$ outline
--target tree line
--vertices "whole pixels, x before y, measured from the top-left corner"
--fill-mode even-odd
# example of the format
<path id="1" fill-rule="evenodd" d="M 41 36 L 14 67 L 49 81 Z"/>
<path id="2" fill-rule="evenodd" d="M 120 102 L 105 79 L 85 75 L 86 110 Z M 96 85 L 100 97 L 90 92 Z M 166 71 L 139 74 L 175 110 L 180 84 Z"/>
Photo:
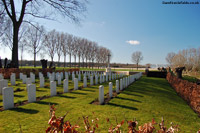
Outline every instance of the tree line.
<path id="1" fill-rule="evenodd" d="M 166 61 L 170 64 L 168 65 L 172 68 L 181 67 L 185 67 L 187 72 L 196 72 L 200 71 L 200 48 L 191 48 L 187 49 L 181 50 L 177 53 L 171 52 L 167 54 L 166 59 Z"/>
<path id="2" fill-rule="evenodd" d="M 33 26 L 31 25 L 26 25 L 24 24 L 19 32 L 19 43 L 18 41 L 20 51 L 21 53 L 21 61 L 23 58 L 23 52 L 26 51 L 33 56 L 34 64 L 34 68 L 36 65 L 36 57 L 37 57 L 39 53 L 41 57 L 44 57 L 44 54 L 49 56 L 51 60 L 52 63 L 54 60 L 55 55 L 57 55 L 58 59 L 58 65 L 62 57 L 64 58 L 64 68 L 66 65 L 66 60 L 67 54 L 69 57 L 69 66 L 71 67 L 72 58 L 74 58 L 74 62 L 75 64 L 78 59 L 79 68 L 82 61 L 83 66 L 87 67 L 88 66 L 88 62 L 92 62 L 92 64 L 96 63 L 95 62 L 99 64 L 99 63 L 103 64 L 107 63 L 108 57 L 108 55 L 111 55 L 111 51 L 105 47 L 99 46 L 97 42 L 91 41 L 85 38 L 78 37 L 68 33 L 61 32 L 55 31 L 57 30 L 46 31 L 44 27 L 39 25 L 39 24 Z M 13 49 L 12 34 L 12 25 L 8 18 L 7 23 L 8 21 L 6 29 L 4 29 L 5 33 L 3 34 L 1 38 L 2 42 L 3 45 L 7 47 L 11 50 Z"/>
<path id="3" fill-rule="evenodd" d="M 17 68 L 19 67 L 18 53 L 20 37 L 21 32 L 19 31 L 24 32 L 24 30 L 22 30 L 22 25 L 25 23 L 34 26 L 36 23 L 35 18 L 41 19 L 56 20 L 61 16 L 62 18 L 66 18 L 71 21 L 76 23 L 80 23 L 81 17 L 87 9 L 88 0 L 41 0 L 43 1 L 35 0 L 22 0 L 18 1 L 10 0 L 0 0 L 0 36 L 4 35 L 5 30 L 11 30 L 8 32 L 12 33 L 12 37 L 8 40 L 4 40 L 4 44 L 6 42 L 12 42 L 10 49 L 11 49 L 12 53 L 12 62 L 11 60 L 12 67 Z M 10 29 L 9 25 L 12 25 L 12 28 Z M 7 22 L 7 20 L 10 20 L 10 23 Z M 23 49 L 23 47 L 20 48 Z"/>

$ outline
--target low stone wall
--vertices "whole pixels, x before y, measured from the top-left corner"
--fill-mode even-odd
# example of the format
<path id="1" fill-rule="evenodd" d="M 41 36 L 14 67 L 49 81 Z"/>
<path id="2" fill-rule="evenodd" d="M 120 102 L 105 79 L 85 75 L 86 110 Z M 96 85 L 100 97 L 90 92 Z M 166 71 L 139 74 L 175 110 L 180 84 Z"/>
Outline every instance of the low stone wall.
<path id="1" fill-rule="evenodd" d="M 20 68 L 22 69 L 14 68 L 7 68 L 5 69 L 1 68 L 0 71 L 0 73 L 2 73 L 4 77 L 4 79 L 9 79 L 11 74 L 14 73 L 15 73 L 17 78 L 19 78 L 19 73 L 22 73 L 27 75 L 30 76 L 30 72 L 32 72 L 37 76 L 38 76 L 40 71 L 41 72 L 44 74 L 45 77 L 47 74 L 47 72 L 53 72 L 54 70 L 49 68 L 43 69 L 26 68 Z M 77 71 L 81 70 L 78 68 L 74 68 L 72 69 L 68 69 L 64 70 L 66 69 L 61 70 L 57 70 L 54 72 L 63 72 L 67 71 L 68 72 Z"/>
<path id="2" fill-rule="evenodd" d="M 167 72 L 155 71 L 148 71 L 147 76 L 148 77 L 155 77 L 162 78 L 166 78 L 167 74 Z"/>
<path id="3" fill-rule="evenodd" d="M 188 82 L 187 80 L 183 80 L 176 77 L 170 73 L 168 73 L 166 78 L 171 85 L 175 90 L 183 99 L 187 101 L 187 102 L 191 107 L 193 110 L 199 114 L 200 114 L 200 85 L 195 84 L 197 83 Z"/>

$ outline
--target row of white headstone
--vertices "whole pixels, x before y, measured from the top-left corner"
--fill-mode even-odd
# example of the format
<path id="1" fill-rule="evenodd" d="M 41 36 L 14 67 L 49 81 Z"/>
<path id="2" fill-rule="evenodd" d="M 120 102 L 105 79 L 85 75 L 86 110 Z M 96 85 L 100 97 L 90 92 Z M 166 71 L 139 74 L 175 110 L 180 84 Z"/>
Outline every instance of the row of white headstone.
<path id="1" fill-rule="evenodd" d="M 116 80 L 116 93 L 119 93 L 119 89 L 121 91 L 127 87 L 136 80 L 138 80 L 142 75 L 141 71 L 140 73 L 134 74 L 135 75 L 131 75 L 127 77 L 125 77 L 120 79 L 120 87 L 119 84 L 119 80 Z M 104 87 L 105 86 L 101 85 L 99 87 L 99 104 L 104 104 Z M 111 98 L 113 95 L 113 83 L 111 82 L 109 82 L 109 97 Z"/>
<path id="2" fill-rule="evenodd" d="M 0 79 L 0 93 L 4 94 L 3 95 L 3 106 L 5 110 L 8 109 L 13 108 L 14 106 L 14 91 L 12 87 L 8 87 L 8 80 L 6 80 L 2 79 L 1 81 Z M 20 79 L 22 79 L 23 83 L 25 83 L 27 86 L 28 100 L 28 102 L 35 102 L 36 100 L 36 85 L 31 83 L 35 83 L 35 75 L 32 73 L 30 73 L 30 78 L 27 78 L 27 75 L 20 73 Z M 50 95 L 53 96 L 57 95 L 56 86 L 56 81 L 54 81 L 54 79 L 55 77 L 58 81 L 58 85 L 62 84 L 61 83 L 61 79 L 63 78 L 63 73 L 56 73 L 57 77 L 53 76 L 56 74 L 52 73 L 48 73 L 48 74 L 50 81 Z M 91 74 L 90 79 L 90 85 L 93 85 L 93 74 L 95 74 L 95 83 L 97 86 L 99 75 L 100 77 L 100 83 L 105 82 L 105 77 L 103 74 L 93 73 L 92 74 L 90 73 Z M 66 71 L 65 76 L 65 78 L 63 82 L 63 85 L 64 93 L 68 92 L 68 74 Z M 44 87 L 45 80 L 42 73 L 39 73 L 40 83 L 40 87 Z M 87 79 L 86 74 L 89 76 L 90 75 L 86 73 L 84 73 L 83 83 L 84 83 L 83 87 L 87 87 Z M 74 78 L 74 90 L 78 90 L 78 79 L 76 78 Z M 114 74 L 109 74 L 113 77 L 109 79 L 116 79 L 117 76 L 122 77 L 125 75 L 123 74 L 118 75 Z M 16 77 L 15 74 L 11 74 L 11 82 L 15 82 L 13 84 L 14 86 L 15 84 Z M 106 82 L 108 79 L 108 75 L 106 72 Z M 70 76 L 70 73 L 69 74 Z M 72 74 L 73 76 L 73 73 Z M 80 73 L 79 74 L 80 76 Z"/>

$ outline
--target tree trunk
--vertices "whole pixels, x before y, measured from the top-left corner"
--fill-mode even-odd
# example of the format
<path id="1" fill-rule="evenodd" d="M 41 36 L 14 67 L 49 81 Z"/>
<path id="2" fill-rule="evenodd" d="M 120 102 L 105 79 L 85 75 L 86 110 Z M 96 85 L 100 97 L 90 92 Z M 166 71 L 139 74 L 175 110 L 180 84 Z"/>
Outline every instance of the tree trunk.
<path id="1" fill-rule="evenodd" d="M 11 67 L 18 68 L 19 68 L 18 53 L 18 39 L 19 27 L 16 22 L 14 23 L 13 21 L 13 43 L 12 56 L 12 60 L 13 66 Z"/>
<path id="2" fill-rule="evenodd" d="M 66 55 L 64 55 L 64 68 L 66 64 Z"/>
<path id="3" fill-rule="evenodd" d="M 138 62 L 137 64 L 137 71 L 138 69 Z"/>
<path id="4" fill-rule="evenodd" d="M 82 66 L 84 69 L 84 59 L 82 57 L 82 62 L 83 66 Z"/>
<path id="5" fill-rule="evenodd" d="M 70 62 L 70 69 L 71 67 L 71 54 L 69 54 Z"/>
<path id="6" fill-rule="evenodd" d="M 80 55 L 79 57 L 79 69 L 80 67 Z"/>
<path id="7" fill-rule="evenodd" d="M 21 66 L 22 68 L 22 64 L 23 54 L 23 47 L 22 45 L 21 54 Z"/>
<path id="8" fill-rule="evenodd" d="M 87 67 L 87 57 L 86 59 L 86 69 Z"/>
<path id="9" fill-rule="evenodd" d="M 34 49 L 34 67 L 36 67 L 36 54 Z"/>
<path id="10" fill-rule="evenodd" d="M 76 56 L 74 56 L 75 64 L 75 69 L 76 67 Z"/>
<path id="11" fill-rule="evenodd" d="M 60 67 L 60 56 L 58 56 L 58 67 Z"/>
<path id="12" fill-rule="evenodd" d="M 94 61 L 92 59 L 92 70 L 94 66 Z"/>

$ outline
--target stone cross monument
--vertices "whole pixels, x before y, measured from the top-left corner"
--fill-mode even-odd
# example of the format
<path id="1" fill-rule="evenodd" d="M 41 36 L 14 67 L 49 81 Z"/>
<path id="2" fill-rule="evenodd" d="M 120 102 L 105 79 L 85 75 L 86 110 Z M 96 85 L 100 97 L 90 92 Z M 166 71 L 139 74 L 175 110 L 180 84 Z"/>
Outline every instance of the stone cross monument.
<path id="1" fill-rule="evenodd" d="M 106 68 L 106 72 L 111 72 L 110 63 L 110 55 L 111 57 L 110 53 L 106 56 L 108 56 L 108 67 Z"/>

